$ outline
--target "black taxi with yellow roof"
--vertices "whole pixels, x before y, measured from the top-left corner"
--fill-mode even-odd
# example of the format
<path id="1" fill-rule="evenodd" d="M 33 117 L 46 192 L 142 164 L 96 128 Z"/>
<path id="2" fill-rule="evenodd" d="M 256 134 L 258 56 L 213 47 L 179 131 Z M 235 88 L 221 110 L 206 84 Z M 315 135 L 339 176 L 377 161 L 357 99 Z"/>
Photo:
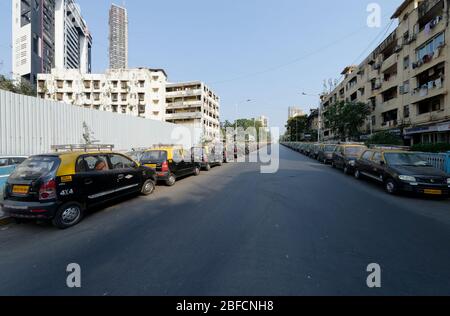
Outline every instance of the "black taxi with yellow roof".
<path id="1" fill-rule="evenodd" d="M 436 168 L 429 163 L 422 153 L 412 152 L 403 147 L 379 146 L 365 150 L 356 162 L 354 169 L 355 178 L 367 177 L 383 184 L 386 191 L 390 194 L 395 194 L 401 192 L 407 192 L 424 195 L 448 197 L 450 190 L 450 175 L 441 170 Z"/>
<path id="2" fill-rule="evenodd" d="M 4 191 L 4 200 L 1 204 L 4 212 L 15 219 L 42 219 L 51 220 L 54 226 L 64 229 L 76 225 L 82 220 L 84 212 L 90 207 L 128 194 L 138 193 L 149 195 L 154 192 L 156 179 L 155 171 L 139 164 L 127 156 L 113 151 L 113 145 L 97 145 L 93 146 L 81 145 L 53 146 L 53 153 L 32 156 L 19 165 L 8 179 Z"/>
<path id="3" fill-rule="evenodd" d="M 140 157 L 140 163 L 156 171 L 156 176 L 158 181 L 163 181 L 168 186 L 173 186 L 179 178 L 191 175 L 199 176 L 201 169 L 201 163 L 195 161 L 194 156 L 192 152 L 183 148 L 183 146 L 174 144 L 159 144 L 145 150 Z"/>

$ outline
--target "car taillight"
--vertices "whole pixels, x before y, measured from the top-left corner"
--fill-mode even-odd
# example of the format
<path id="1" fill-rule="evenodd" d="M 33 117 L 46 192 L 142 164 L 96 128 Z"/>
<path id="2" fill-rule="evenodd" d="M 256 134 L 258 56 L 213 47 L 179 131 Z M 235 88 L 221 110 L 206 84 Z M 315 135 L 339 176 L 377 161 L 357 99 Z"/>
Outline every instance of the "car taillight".
<path id="1" fill-rule="evenodd" d="M 47 182 L 43 184 L 42 184 L 39 190 L 39 200 L 48 200 L 55 199 L 56 197 L 56 184 L 55 180 L 51 180 Z"/>
<path id="2" fill-rule="evenodd" d="M 162 164 L 162 172 L 168 172 L 169 170 L 168 162 L 166 161 L 165 160 Z"/>

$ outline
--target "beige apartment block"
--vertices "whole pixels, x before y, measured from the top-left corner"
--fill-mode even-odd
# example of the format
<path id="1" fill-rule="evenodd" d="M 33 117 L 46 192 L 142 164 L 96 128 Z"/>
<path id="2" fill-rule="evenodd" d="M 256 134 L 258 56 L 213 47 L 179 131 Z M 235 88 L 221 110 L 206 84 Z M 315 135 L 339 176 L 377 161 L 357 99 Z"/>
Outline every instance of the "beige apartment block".
<path id="1" fill-rule="evenodd" d="M 398 27 L 359 65 L 348 66 L 342 71 L 343 80 L 330 92 L 325 93 L 321 98 L 323 113 L 337 101 L 363 102 L 368 104 L 372 113 L 367 119 L 362 129 L 366 137 L 375 132 L 382 131 L 390 131 L 403 137 L 407 145 L 422 143 L 450 142 L 450 100 L 448 94 L 450 87 L 450 80 L 445 79 L 449 64 L 449 13 L 448 2 L 443 0 L 408 0 L 403 2 L 391 18 L 398 20 Z M 330 130 L 324 130 L 324 140 L 330 140 L 334 138 Z"/>
<path id="2" fill-rule="evenodd" d="M 86 108 L 119 113 L 163 121 L 165 120 L 165 95 L 167 76 L 164 70 L 156 69 L 138 68 L 140 69 L 125 69 L 109 70 L 103 74 L 89 74 L 74 70 L 53 69 L 50 74 L 39 74 L 37 85 L 38 96 L 43 99 L 59 101 Z"/>
<path id="3" fill-rule="evenodd" d="M 166 87 L 166 121 L 173 123 L 178 124 L 201 131 L 203 140 L 207 141 L 211 141 L 220 137 L 220 98 L 206 85 L 202 82 L 198 81 L 193 82 L 175 83 L 168 83 Z"/>

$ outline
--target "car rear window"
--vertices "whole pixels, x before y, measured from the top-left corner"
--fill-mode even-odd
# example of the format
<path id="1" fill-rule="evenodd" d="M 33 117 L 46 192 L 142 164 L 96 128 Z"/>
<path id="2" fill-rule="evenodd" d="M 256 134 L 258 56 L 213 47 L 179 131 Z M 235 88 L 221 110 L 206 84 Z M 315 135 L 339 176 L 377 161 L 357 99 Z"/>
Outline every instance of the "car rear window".
<path id="1" fill-rule="evenodd" d="M 40 178 L 40 177 L 48 175 L 56 171 L 60 163 L 60 159 L 57 157 L 35 156 L 37 157 L 31 157 L 25 160 L 22 164 L 17 167 L 10 177 L 11 179 L 16 180 L 35 180 Z"/>
<path id="2" fill-rule="evenodd" d="M 144 153 L 143 154 L 141 160 L 142 163 L 149 162 L 154 163 L 158 163 L 163 162 L 167 160 L 167 152 L 165 151 L 160 151 L 157 150 L 153 151 L 148 151 Z"/>

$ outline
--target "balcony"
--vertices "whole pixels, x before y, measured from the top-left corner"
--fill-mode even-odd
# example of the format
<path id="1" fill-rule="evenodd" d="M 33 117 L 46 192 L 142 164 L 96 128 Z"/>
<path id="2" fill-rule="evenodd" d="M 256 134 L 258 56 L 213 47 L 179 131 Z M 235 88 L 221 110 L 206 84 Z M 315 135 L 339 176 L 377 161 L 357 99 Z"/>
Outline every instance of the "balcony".
<path id="1" fill-rule="evenodd" d="M 435 8 L 435 6 L 441 3 L 443 8 L 443 1 L 441 0 L 426 0 L 428 1 L 423 1 L 420 3 L 418 8 L 419 18 L 420 19 L 426 16 L 431 10 Z"/>
<path id="2" fill-rule="evenodd" d="M 196 89 L 194 90 L 184 90 L 167 92 L 166 95 L 166 97 L 178 97 L 191 96 L 202 95 L 202 89 Z"/>
<path id="3" fill-rule="evenodd" d="M 166 114 L 166 119 L 170 120 L 185 119 L 201 119 L 202 117 L 202 113 L 198 112 L 181 112 L 177 113 L 174 113 Z"/>
<path id="4" fill-rule="evenodd" d="M 390 68 L 397 64 L 398 60 L 398 55 L 395 53 L 389 57 L 385 60 L 384 61 L 381 67 L 381 71 L 384 72 Z"/>
<path id="5" fill-rule="evenodd" d="M 382 103 L 383 109 L 384 111 L 389 110 L 397 109 L 399 106 L 399 101 L 397 97 L 392 99 L 391 99 Z"/>
<path id="6" fill-rule="evenodd" d="M 389 120 L 391 121 L 386 121 L 382 122 L 381 126 L 387 128 L 394 128 L 398 126 L 398 121 L 396 120 Z"/>
<path id="7" fill-rule="evenodd" d="M 185 108 L 200 107 L 202 106 L 202 102 L 200 101 L 188 101 L 186 102 L 181 102 L 167 103 L 167 108 L 170 109 L 180 109 Z"/>
<path id="8" fill-rule="evenodd" d="M 412 91 L 412 96 L 411 103 L 417 103 L 426 99 L 435 97 L 440 95 L 444 95 L 447 94 L 447 90 L 444 86 L 444 82 L 443 78 L 439 78 L 439 79 L 432 81 L 428 82 L 428 84 L 425 84 L 420 87 L 417 88 Z"/>

